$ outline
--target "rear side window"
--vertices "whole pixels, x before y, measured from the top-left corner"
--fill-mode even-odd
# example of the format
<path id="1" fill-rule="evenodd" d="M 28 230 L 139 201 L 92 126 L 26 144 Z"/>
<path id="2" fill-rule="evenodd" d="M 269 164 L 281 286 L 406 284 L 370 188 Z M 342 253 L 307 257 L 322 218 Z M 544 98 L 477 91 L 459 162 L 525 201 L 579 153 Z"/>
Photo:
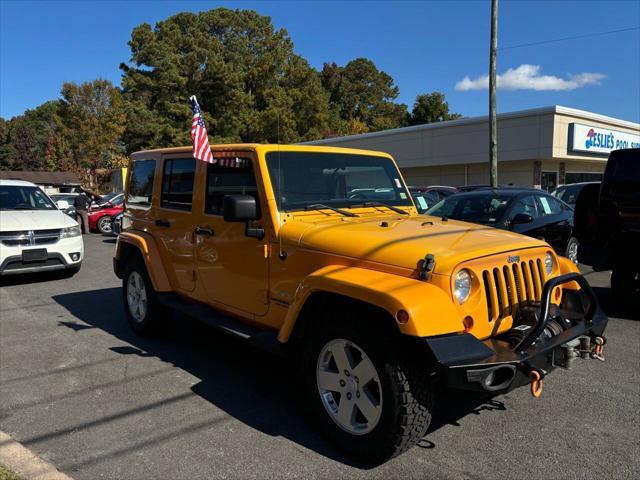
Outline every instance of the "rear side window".
<path id="1" fill-rule="evenodd" d="M 622 152 L 615 152 L 615 157 L 613 154 L 609 160 L 610 164 L 613 160 L 614 164 L 612 169 L 607 164 L 607 170 L 612 170 L 612 172 L 611 179 L 617 182 L 640 182 L 640 149 L 635 149 Z"/>
<path id="2" fill-rule="evenodd" d="M 131 174 L 129 184 L 129 191 L 127 201 L 127 205 L 136 205 L 144 207 L 151 206 L 153 187 L 153 183 L 156 164 L 156 160 L 134 160 L 131 169 Z"/>
<path id="3" fill-rule="evenodd" d="M 186 159 L 166 159 L 164 163 L 161 196 L 161 207 L 190 211 L 192 207 L 193 189 L 195 173 L 196 160 L 191 157 Z"/>
<path id="4" fill-rule="evenodd" d="M 563 206 L 558 200 L 553 197 L 549 196 L 541 195 L 537 196 L 538 206 L 539 213 L 543 216 L 552 215 L 556 215 L 561 214 L 563 210 Z"/>
<path id="5" fill-rule="evenodd" d="M 257 199 L 257 188 L 255 176 L 252 168 L 252 164 L 250 158 L 236 158 L 232 159 L 219 159 L 217 163 L 207 165 L 207 185 L 205 207 L 205 214 L 223 215 L 223 196 L 237 194 L 250 195 Z"/>

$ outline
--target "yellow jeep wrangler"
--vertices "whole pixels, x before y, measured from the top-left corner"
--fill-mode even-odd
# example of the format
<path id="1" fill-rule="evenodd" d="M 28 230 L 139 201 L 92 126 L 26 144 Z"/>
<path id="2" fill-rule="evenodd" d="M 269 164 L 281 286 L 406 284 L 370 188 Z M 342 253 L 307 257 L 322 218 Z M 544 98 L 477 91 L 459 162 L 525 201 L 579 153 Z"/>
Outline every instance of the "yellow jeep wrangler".
<path id="1" fill-rule="evenodd" d="M 571 261 L 558 255 L 543 241 L 488 227 L 418 214 L 394 160 L 386 153 L 326 147 L 241 144 L 212 147 L 213 164 L 193 159 L 189 146 L 133 153 L 130 163 L 123 228 L 116 245 L 114 271 L 123 281 L 123 301 L 129 324 L 139 334 L 151 334 L 171 312 L 179 310 L 243 339 L 286 356 L 301 367 L 310 410 L 322 430 L 339 446 L 366 461 L 381 462 L 411 447 L 425 435 L 431 419 L 435 393 L 444 387 L 501 393 L 526 384 L 539 396 L 544 376 L 557 366 L 568 368 L 576 357 L 601 357 L 607 319 L 598 308 L 594 294 Z"/>

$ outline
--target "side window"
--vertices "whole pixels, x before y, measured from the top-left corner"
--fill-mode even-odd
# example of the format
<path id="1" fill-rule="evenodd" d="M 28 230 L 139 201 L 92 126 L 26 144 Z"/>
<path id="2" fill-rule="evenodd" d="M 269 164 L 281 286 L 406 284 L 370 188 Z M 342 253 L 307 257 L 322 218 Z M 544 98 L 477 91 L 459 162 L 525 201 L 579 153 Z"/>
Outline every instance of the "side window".
<path id="1" fill-rule="evenodd" d="M 538 209 L 541 216 L 557 215 L 563 212 L 563 208 L 562 204 L 558 200 L 553 197 L 549 196 L 537 195 L 536 198 L 538 202 Z"/>
<path id="2" fill-rule="evenodd" d="M 205 207 L 205 214 L 223 215 L 223 196 L 235 194 L 252 195 L 258 202 L 257 185 L 250 158 L 236 158 L 234 159 L 218 159 L 217 163 L 207 165 L 207 181 Z"/>
<path id="3" fill-rule="evenodd" d="M 127 205 L 135 205 L 143 207 L 150 207 L 152 199 L 154 175 L 155 174 L 156 160 L 135 160 L 131 168 L 131 173 L 128 194 Z"/>
<path id="4" fill-rule="evenodd" d="M 192 203 L 194 179 L 195 175 L 196 160 L 191 157 L 186 159 L 166 159 L 164 162 L 161 199 L 161 207 L 191 211 Z"/>
<path id="5" fill-rule="evenodd" d="M 538 218 L 538 214 L 535 201 L 533 195 L 526 195 L 515 200 L 510 214 L 511 218 L 520 213 L 529 214 L 534 219 Z"/>

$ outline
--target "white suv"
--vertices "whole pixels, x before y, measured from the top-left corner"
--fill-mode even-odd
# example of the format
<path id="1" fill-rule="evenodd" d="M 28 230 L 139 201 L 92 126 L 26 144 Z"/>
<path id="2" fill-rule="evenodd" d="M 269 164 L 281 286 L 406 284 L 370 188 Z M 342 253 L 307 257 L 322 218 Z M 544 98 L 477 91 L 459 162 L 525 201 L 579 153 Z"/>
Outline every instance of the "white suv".
<path id="1" fill-rule="evenodd" d="M 56 270 L 64 270 L 71 276 L 79 270 L 84 256 L 83 240 L 78 223 L 62 212 L 39 187 L 29 182 L 14 180 L 0 180 L 0 275 L 25 273 Z"/>

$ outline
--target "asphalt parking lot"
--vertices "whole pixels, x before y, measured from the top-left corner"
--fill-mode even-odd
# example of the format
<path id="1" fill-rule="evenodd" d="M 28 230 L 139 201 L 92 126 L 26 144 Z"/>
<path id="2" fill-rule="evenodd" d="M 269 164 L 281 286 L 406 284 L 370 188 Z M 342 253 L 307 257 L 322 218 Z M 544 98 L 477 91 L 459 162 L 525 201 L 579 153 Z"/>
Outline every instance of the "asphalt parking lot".
<path id="1" fill-rule="evenodd" d="M 581 360 L 572 371 L 557 370 L 547 378 L 542 398 L 533 399 L 526 388 L 490 399 L 453 392 L 440 397 L 432 427 L 420 446 L 381 466 L 369 468 L 351 462 L 316 433 L 304 415 L 295 369 L 290 364 L 184 318 L 177 318 L 162 337 L 150 340 L 133 336 L 123 316 L 119 281 L 110 270 L 114 240 L 100 235 L 85 236 L 86 260 L 80 273 L 67 280 L 35 277 L 3 279 L 0 294 L 0 429 L 76 479 L 332 477 L 367 478 L 639 478 L 640 466 L 640 321 L 617 313 L 609 300 L 609 273 L 586 272 L 610 318 L 605 362 Z"/>

